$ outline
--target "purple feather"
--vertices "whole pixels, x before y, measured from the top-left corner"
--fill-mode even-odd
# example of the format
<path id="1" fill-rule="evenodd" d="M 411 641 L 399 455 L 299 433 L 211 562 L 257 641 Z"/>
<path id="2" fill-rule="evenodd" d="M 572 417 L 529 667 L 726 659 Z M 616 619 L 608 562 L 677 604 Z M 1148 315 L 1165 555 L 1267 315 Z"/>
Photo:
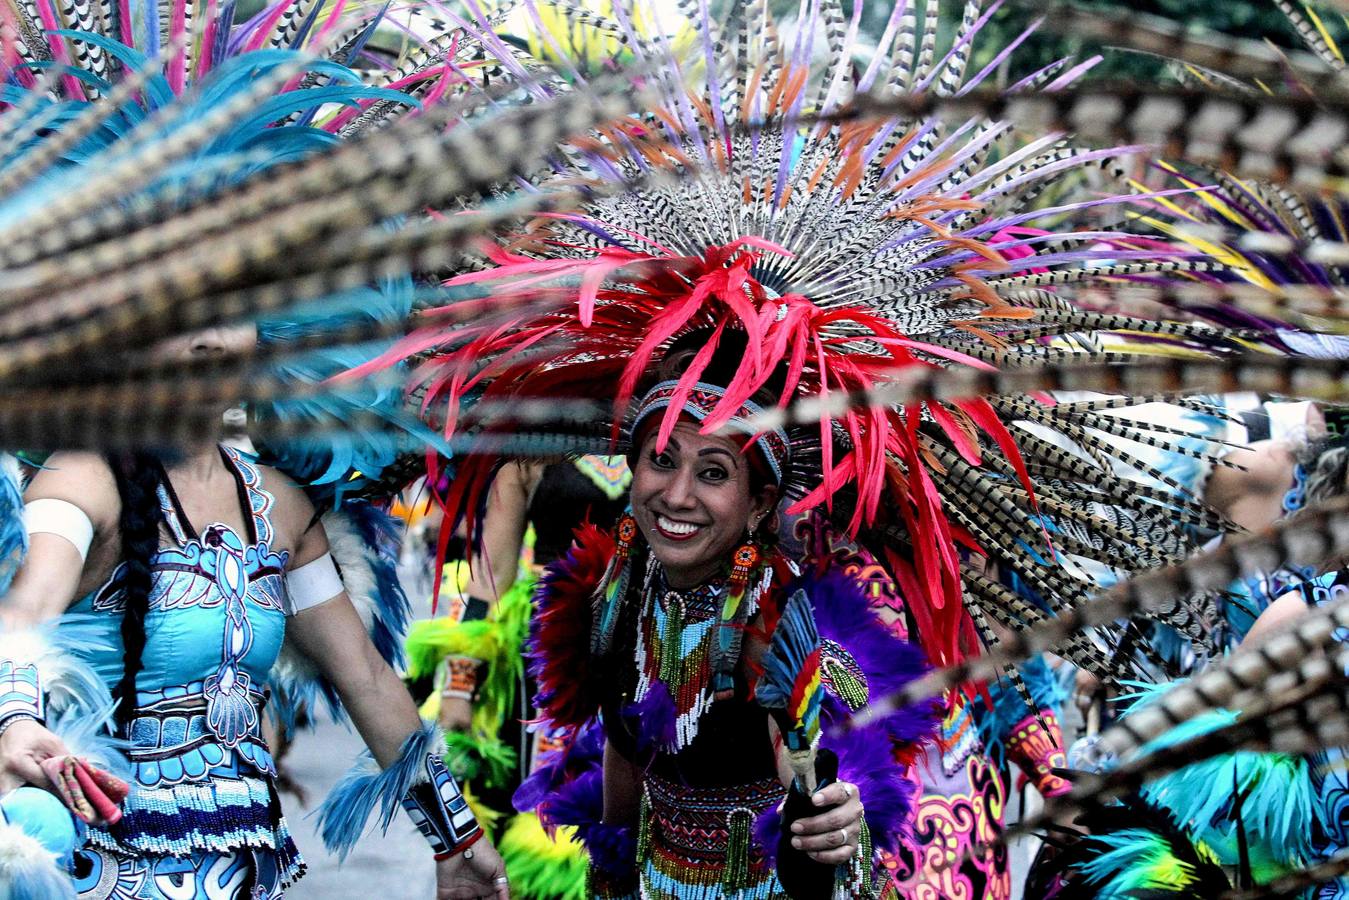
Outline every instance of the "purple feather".
<path id="1" fill-rule="evenodd" d="M 612 879 L 630 878 L 635 874 L 637 849 L 636 843 L 636 829 L 629 826 L 621 826 L 597 822 L 588 828 L 584 838 L 592 866 Z"/>
<path id="2" fill-rule="evenodd" d="M 908 7 L 907 0 L 895 3 L 884 31 L 872 57 L 856 88 L 857 92 L 861 93 L 870 91 L 875 79 L 882 72 L 881 63 L 890 61 L 889 53 L 900 24 L 900 20 Z"/>
<path id="3" fill-rule="evenodd" d="M 917 782 L 905 776 L 905 769 L 896 763 L 890 742 L 869 728 L 849 734 L 844 740 L 832 741 L 826 736 L 820 746 L 833 750 L 839 757 L 839 780 L 855 785 L 865 808 L 865 817 L 874 847 L 892 853 L 912 838 L 914 801 L 918 790 Z M 781 817 L 776 808 L 768 808 L 756 818 L 753 831 L 757 846 L 772 864 L 781 833 Z"/>
<path id="4" fill-rule="evenodd" d="M 592 865 L 612 878 L 629 876 L 635 871 L 636 861 L 635 828 L 603 823 L 603 765 L 597 762 L 590 770 L 562 785 L 538 811 L 541 823 L 550 831 L 562 825 L 569 825 L 576 828 L 577 836 L 585 845 Z"/>
<path id="5" fill-rule="evenodd" d="M 624 717 L 635 722 L 638 749 L 643 752 L 657 748 L 674 746 L 677 738 L 676 722 L 677 718 L 676 706 L 667 686 L 659 680 L 653 680 L 647 693 L 641 700 L 630 705 L 624 711 Z"/>
<path id="6" fill-rule="evenodd" d="M 561 748 L 549 751 L 541 755 L 535 768 L 516 790 L 512 798 L 512 805 L 518 812 L 527 812 L 535 809 L 562 784 L 602 765 L 605 738 L 603 729 L 598 721 L 592 721 L 569 738 Z M 549 728 L 549 724 L 544 722 L 538 727 Z"/>
<path id="7" fill-rule="evenodd" d="M 1009 57 L 1014 51 L 1038 29 L 1043 22 L 1043 17 L 1034 21 L 1016 38 L 1008 44 L 977 74 L 966 81 L 965 85 L 956 92 L 955 97 L 963 96 L 979 85 Z"/>
<path id="8" fill-rule="evenodd" d="M 560 785 L 538 808 L 539 820 L 549 831 L 565 824 L 575 827 L 580 831 L 600 822 L 603 816 L 603 777 L 602 764 L 598 764 L 580 775 Z"/>
<path id="9" fill-rule="evenodd" d="M 839 736 L 839 726 L 851 713 L 836 695 L 826 691 L 822 716 L 825 733 L 820 746 L 834 751 L 839 758 L 841 780 L 858 786 L 874 846 L 892 851 L 910 834 L 916 785 L 895 758 L 896 744 L 910 745 L 929 741 L 935 733 L 939 718 L 939 705 L 935 700 L 904 708 L 860 730 Z M 895 637 L 873 612 L 860 585 L 845 573 L 835 570 L 820 576 L 807 574 L 788 588 L 789 594 L 802 587 L 811 598 L 816 624 L 821 637 L 845 647 L 866 674 L 870 697 L 887 696 L 925 674 L 928 668 L 921 650 Z M 754 832 L 760 847 L 770 854 L 776 849 L 781 824 L 776 810 L 768 810 L 757 818 Z"/>
<path id="10" fill-rule="evenodd" d="M 975 21 L 970 29 L 958 38 L 938 63 L 932 67 L 928 73 L 919 83 L 915 85 L 913 91 L 918 94 L 928 89 L 932 83 L 940 77 L 959 52 L 965 49 L 997 10 L 1002 6 L 1002 0 L 997 0 Z"/>
<path id="11" fill-rule="evenodd" d="M 775 865 L 776 861 L 775 855 L 780 839 L 782 831 L 781 812 L 775 807 L 770 807 L 762 812 L 757 816 L 753 825 L 753 839 L 757 849 L 763 853 L 770 865 Z"/>
<path id="12" fill-rule="evenodd" d="M 822 576 L 805 575 L 798 584 L 789 588 L 803 587 L 811 598 L 816 624 L 821 636 L 842 646 L 851 654 L 867 677 L 868 691 L 871 697 L 889 696 L 926 673 L 929 667 L 920 649 L 894 636 L 872 610 L 862 589 L 855 580 L 841 572 L 832 571 Z M 908 742 L 925 741 L 934 734 L 938 715 L 937 705 L 934 701 L 901 710 L 894 714 L 894 723 L 886 729 L 895 739 Z M 841 705 L 830 695 L 832 702 L 826 701 L 826 725 L 836 723 Z"/>
<path id="13" fill-rule="evenodd" d="M 1103 57 L 1099 55 L 1095 55 L 1076 65 L 1059 76 L 1043 89 L 1047 92 L 1052 92 L 1062 90 L 1068 87 L 1102 61 Z"/>

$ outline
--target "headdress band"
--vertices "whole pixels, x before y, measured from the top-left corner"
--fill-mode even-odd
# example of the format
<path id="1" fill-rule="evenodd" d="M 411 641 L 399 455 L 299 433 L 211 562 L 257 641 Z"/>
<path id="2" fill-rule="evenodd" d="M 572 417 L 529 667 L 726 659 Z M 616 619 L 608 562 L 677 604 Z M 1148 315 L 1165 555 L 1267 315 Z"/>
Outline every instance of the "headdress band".
<path id="1" fill-rule="evenodd" d="M 754 436 L 752 443 L 759 448 L 774 476 L 774 483 L 780 485 L 789 461 L 789 442 L 785 431 L 780 428 L 763 431 L 756 430 L 751 423 L 763 413 L 762 407 L 751 401 L 744 401 L 727 423 L 727 427 Z M 681 411 L 700 423 L 711 415 L 726 395 L 725 388 L 698 381 L 692 386 Z M 634 440 L 644 420 L 654 413 L 668 408 L 679 389 L 679 381 L 671 380 L 656 384 L 643 398 L 633 419 L 632 430 Z"/>

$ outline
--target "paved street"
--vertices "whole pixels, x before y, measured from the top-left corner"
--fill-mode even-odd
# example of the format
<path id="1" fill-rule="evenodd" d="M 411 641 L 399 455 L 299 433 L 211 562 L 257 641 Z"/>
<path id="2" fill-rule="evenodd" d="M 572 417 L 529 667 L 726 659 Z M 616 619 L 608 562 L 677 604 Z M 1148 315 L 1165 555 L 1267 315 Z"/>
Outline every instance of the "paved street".
<path id="1" fill-rule="evenodd" d="M 283 796 L 283 806 L 297 843 L 309 866 L 308 874 L 287 894 L 288 900 L 434 900 L 434 870 L 429 846 L 400 810 L 386 836 L 374 829 L 340 867 L 336 858 L 326 853 L 316 831 L 316 818 L 305 818 L 355 760 L 363 745 L 358 735 L 342 726 L 326 725 L 299 737 L 286 765 L 309 794 L 310 809 L 302 809 L 292 795 Z"/>

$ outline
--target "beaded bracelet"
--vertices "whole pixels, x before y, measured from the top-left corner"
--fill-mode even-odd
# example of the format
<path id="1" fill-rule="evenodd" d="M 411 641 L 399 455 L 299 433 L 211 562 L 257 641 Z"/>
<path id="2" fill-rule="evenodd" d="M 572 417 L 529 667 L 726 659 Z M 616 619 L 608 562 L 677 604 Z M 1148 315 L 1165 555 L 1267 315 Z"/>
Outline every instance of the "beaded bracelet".
<path id="1" fill-rule="evenodd" d="M 473 701 L 478 685 L 478 673 L 483 661 L 474 658 L 461 656 L 447 657 L 444 663 L 446 675 L 441 691 L 441 697 Z"/>
<path id="2" fill-rule="evenodd" d="M 18 722 L 23 721 L 32 721 L 42 725 L 42 720 L 28 713 L 22 712 L 18 712 L 8 716 L 0 721 L 0 738 L 2 738 L 9 728 Z"/>

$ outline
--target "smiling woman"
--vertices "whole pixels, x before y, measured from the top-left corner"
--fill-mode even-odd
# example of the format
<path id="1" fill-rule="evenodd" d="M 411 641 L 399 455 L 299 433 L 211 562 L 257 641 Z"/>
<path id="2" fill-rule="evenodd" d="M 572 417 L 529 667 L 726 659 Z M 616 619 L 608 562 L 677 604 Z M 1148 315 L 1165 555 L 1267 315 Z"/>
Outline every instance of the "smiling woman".
<path id="1" fill-rule="evenodd" d="M 869 686 L 902 684 L 922 671 L 921 654 L 887 633 L 854 580 L 822 567 L 805 575 L 777 547 L 775 513 L 791 463 L 792 443 L 783 429 L 756 430 L 763 406 L 753 400 L 730 403 L 727 388 L 749 346 L 746 333 L 727 331 L 704 353 L 699 378 L 680 377 L 711 333 L 695 330 L 673 343 L 628 421 L 632 472 L 631 514 L 621 517 L 612 535 L 593 527 L 582 528 L 568 557 L 547 571 L 541 590 L 532 651 L 541 714 L 573 731 L 572 744 L 522 786 L 517 804 L 537 808 L 546 826 L 575 825 L 591 852 L 593 889 L 599 896 L 760 897 L 870 895 L 873 848 L 893 846 L 912 791 L 891 753 L 923 739 L 934 726 L 930 709 L 909 709 L 873 725 L 867 737 L 882 759 L 859 760 L 826 732 L 866 702 Z M 780 814 L 788 795 L 798 798 L 800 810 Z M 816 879 L 816 889 L 800 893 L 803 877 Z"/>

